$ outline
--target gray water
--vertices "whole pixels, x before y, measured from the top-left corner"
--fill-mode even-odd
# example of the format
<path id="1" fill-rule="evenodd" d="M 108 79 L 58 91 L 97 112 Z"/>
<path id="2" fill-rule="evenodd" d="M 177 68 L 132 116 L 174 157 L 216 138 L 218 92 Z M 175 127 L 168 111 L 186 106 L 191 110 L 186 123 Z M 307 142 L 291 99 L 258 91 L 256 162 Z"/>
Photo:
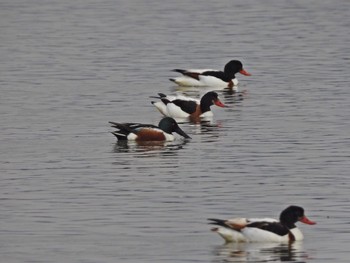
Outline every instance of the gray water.
<path id="1" fill-rule="evenodd" d="M 0 140 L 0 246 L 1 262 L 298 262 L 348 262 L 350 236 L 349 204 L 350 112 L 349 64 L 350 44 L 350 1 L 324 1 L 230 1 L 133 1 L 3 0 L 0 4 L 0 111 L 1 117 Z M 180 126 L 193 138 L 159 145 L 117 144 L 107 121 L 125 121 L 157 124 L 161 116 L 151 104 L 149 97 L 159 92 L 170 94 L 177 92 L 198 97 L 204 92 L 198 89 L 178 89 L 167 78 L 178 76 L 170 69 L 177 68 L 221 68 L 231 59 L 240 59 L 252 77 L 238 75 L 240 87 L 248 92 L 242 100 L 226 91 L 219 91 L 219 96 L 229 108 L 214 108 L 213 123 L 204 125 L 184 123 Z M 303 206 L 309 218 L 318 222 L 315 226 L 300 225 L 306 240 L 291 245 L 265 244 L 224 244 L 222 239 L 210 231 L 206 217 L 278 217 L 280 211 L 291 204 Z"/>

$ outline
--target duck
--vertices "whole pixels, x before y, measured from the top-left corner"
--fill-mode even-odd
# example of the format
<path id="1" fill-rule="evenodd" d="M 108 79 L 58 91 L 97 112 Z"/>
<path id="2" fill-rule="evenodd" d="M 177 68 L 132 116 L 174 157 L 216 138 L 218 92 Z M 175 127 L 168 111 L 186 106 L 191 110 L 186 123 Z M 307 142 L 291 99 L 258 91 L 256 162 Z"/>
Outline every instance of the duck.
<path id="1" fill-rule="evenodd" d="M 182 130 L 174 119 L 169 117 L 164 117 L 166 118 L 161 119 L 157 127 L 151 124 L 133 123 L 125 123 L 109 122 L 114 128 L 119 129 L 111 133 L 116 136 L 118 140 L 123 141 L 127 140 L 128 141 L 174 141 L 175 139 L 174 132 L 187 139 L 192 138 Z"/>
<path id="2" fill-rule="evenodd" d="M 162 93 L 158 93 L 159 97 L 151 97 L 160 99 L 160 101 L 152 101 L 151 103 L 158 109 L 160 113 L 166 116 L 174 118 L 182 118 L 180 119 L 189 118 L 210 117 L 214 116 L 210 108 L 214 104 L 220 107 L 227 107 L 219 100 L 217 92 L 211 91 L 203 95 L 200 100 L 188 97 L 182 95 L 174 96 L 168 96 Z"/>
<path id="3" fill-rule="evenodd" d="M 173 71 L 183 74 L 179 77 L 173 78 L 168 79 L 180 86 L 201 87 L 208 87 L 224 88 L 237 89 L 238 81 L 235 76 L 236 73 L 240 73 L 246 76 L 251 76 L 251 74 L 243 68 L 242 62 L 238 60 L 231 60 L 224 66 L 224 71 L 209 69 L 174 69 Z"/>
<path id="4" fill-rule="evenodd" d="M 225 220 L 212 218 L 209 218 L 210 224 L 215 225 L 211 230 L 217 233 L 227 242 L 281 242 L 279 243 L 288 242 L 299 241 L 304 239 L 303 235 L 300 229 L 295 225 L 298 221 L 310 225 L 315 225 L 317 222 L 312 221 L 305 216 L 303 207 L 292 205 L 282 211 L 278 220 L 271 218 L 237 218 Z"/>

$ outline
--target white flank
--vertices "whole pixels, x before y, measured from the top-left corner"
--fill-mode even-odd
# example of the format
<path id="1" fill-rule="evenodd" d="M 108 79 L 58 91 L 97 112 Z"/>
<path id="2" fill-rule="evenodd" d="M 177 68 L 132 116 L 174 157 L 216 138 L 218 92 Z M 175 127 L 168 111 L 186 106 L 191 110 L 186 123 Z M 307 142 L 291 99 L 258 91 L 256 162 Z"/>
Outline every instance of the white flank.
<path id="1" fill-rule="evenodd" d="M 238 242 L 236 243 L 243 242 L 248 242 L 248 241 L 245 237 L 245 236 L 240 233 L 241 232 L 236 231 L 223 227 L 217 227 L 217 228 L 216 232 L 227 242 Z"/>
<path id="2" fill-rule="evenodd" d="M 179 107 L 172 103 L 168 103 L 167 106 L 167 110 L 169 115 L 168 116 L 175 118 L 186 118 L 190 116 L 189 114 L 185 112 Z"/>
<path id="3" fill-rule="evenodd" d="M 220 88 L 224 88 L 228 87 L 228 82 L 225 82 L 222 80 L 213 76 L 211 76 L 199 75 L 199 81 L 202 85 L 200 86 L 208 86 Z"/>
<path id="4" fill-rule="evenodd" d="M 127 137 L 128 140 L 132 141 L 137 139 L 137 135 L 134 133 L 129 133 Z"/>
<path id="5" fill-rule="evenodd" d="M 165 137 L 166 139 L 164 140 L 169 141 L 174 141 L 175 139 L 175 137 L 171 134 L 169 134 L 164 132 Z"/>
<path id="6" fill-rule="evenodd" d="M 182 76 L 174 78 L 174 82 L 180 86 L 193 87 L 213 87 L 221 89 L 229 87 L 228 86 L 228 82 L 226 82 L 220 79 L 213 76 L 211 76 L 199 75 L 199 80 L 186 76 Z M 238 81 L 236 78 L 232 80 L 234 87 L 238 85 Z"/>
<path id="7" fill-rule="evenodd" d="M 174 82 L 180 86 L 190 87 L 194 87 L 205 86 L 205 84 L 201 83 L 201 82 L 193 78 L 185 76 L 182 76 L 174 78 Z"/>
<path id="8" fill-rule="evenodd" d="M 165 116 L 170 116 L 167 114 L 169 114 L 167 109 L 167 105 L 162 102 L 163 101 L 157 101 L 159 102 L 154 102 L 153 105 L 158 109 L 161 114 Z"/>

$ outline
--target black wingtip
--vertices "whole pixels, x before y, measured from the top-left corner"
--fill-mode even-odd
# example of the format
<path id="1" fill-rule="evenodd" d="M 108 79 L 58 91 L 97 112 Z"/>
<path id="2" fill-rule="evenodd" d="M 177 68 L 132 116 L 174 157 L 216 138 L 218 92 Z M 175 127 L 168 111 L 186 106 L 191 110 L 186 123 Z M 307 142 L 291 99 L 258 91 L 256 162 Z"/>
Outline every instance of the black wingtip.
<path id="1" fill-rule="evenodd" d="M 209 224 L 223 226 L 225 226 L 225 222 L 226 220 L 211 218 L 206 219 L 212 222 L 207 223 Z"/>
<path id="2" fill-rule="evenodd" d="M 158 93 L 158 95 L 162 98 L 168 97 L 167 96 L 167 95 L 163 93 Z"/>
<path id="3" fill-rule="evenodd" d="M 109 125 L 110 123 L 112 128 L 113 127 L 117 128 L 119 124 L 115 122 L 109 121 Z"/>
<path id="4" fill-rule="evenodd" d="M 160 99 L 167 97 L 167 95 L 163 93 L 158 93 L 158 96 L 149 96 L 149 98 L 153 98 Z"/>
<path id="5" fill-rule="evenodd" d="M 172 71 L 180 73 L 184 74 L 183 73 L 187 71 L 183 69 L 173 69 Z"/>

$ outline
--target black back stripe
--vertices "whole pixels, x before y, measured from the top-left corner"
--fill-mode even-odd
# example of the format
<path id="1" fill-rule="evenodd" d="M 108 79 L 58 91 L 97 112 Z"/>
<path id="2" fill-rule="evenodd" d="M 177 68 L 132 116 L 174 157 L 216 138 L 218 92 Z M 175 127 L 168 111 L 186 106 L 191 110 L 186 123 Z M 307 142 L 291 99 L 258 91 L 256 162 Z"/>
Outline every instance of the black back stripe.
<path id="1" fill-rule="evenodd" d="M 183 101 L 185 100 L 175 99 L 177 100 L 173 100 L 172 103 L 179 107 L 185 112 L 189 114 L 191 114 L 196 111 L 197 107 L 197 103 L 194 101 Z"/>

